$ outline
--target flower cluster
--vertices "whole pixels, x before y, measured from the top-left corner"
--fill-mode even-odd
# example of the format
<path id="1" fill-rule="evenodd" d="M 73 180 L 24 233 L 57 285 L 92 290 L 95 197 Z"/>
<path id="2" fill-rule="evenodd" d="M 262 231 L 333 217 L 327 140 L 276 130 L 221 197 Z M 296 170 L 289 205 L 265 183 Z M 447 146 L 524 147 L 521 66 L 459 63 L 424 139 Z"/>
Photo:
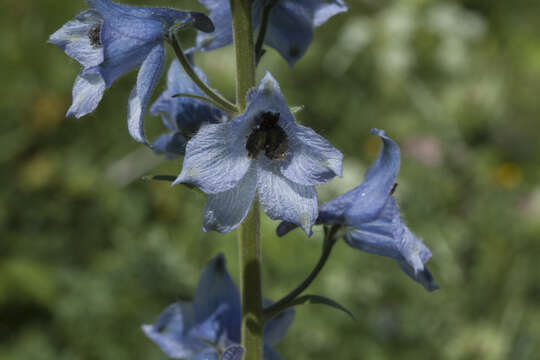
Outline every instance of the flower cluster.
<path id="1" fill-rule="evenodd" d="M 157 344 L 165 354 L 174 359 L 201 360 L 216 360 L 229 349 L 231 360 L 239 350 L 232 351 L 231 347 L 240 343 L 241 306 L 240 295 L 226 268 L 226 263 L 223 255 L 219 255 L 206 265 L 199 281 L 193 302 L 176 303 L 167 307 L 153 325 L 143 325 L 143 330 L 147 336 Z M 264 329 L 264 349 L 265 359 L 272 360 L 279 360 L 280 356 L 272 349 L 285 335 L 293 321 L 295 313 L 293 309 L 288 309 L 267 322 Z"/>
<path id="2" fill-rule="evenodd" d="M 259 319 L 264 325 L 264 359 L 276 360 L 281 358 L 271 347 L 282 339 L 294 318 L 292 307 L 310 300 L 344 310 L 333 300 L 316 295 L 298 297 L 320 271 L 338 237 L 342 237 L 349 246 L 369 253 L 394 258 L 405 273 L 430 291 L 439 288 L 425 264 L 431 256 L 430 250 L 409 229 L 402 220 L 393 195 L 400 166 L 399 146 L 381 130 L 372 130 L 382 141 L 383 145 L 375 164 L 369 168 L 362 184 L 319 207 L 316 186 L 342 175 L 343 155 L 328 141 L 310 128 L 297 123 L 275 78 L 267 71 L 257 87 L 254 80 L 245 89 L 245 108 L 240 109 L 211 88 L 205 74 L 192 63 L 193 51 L 206 52 L 233 43 L 233 10 L 228 0 L 199 0 L 209 9 L 209 17 L 199 12 L 123 5 L 107 0 L 86 0 L 89 7 L 50 36 L 49 40 L 82 65 L 73 87 L 73 102 L 66 115 L 80 117 L 96 110 L 105 92 L 118 77 L 139 67 L 136 84 L 128 98 L 128 131 L 134 139 L 169 159 L 183 158 L 182 170 L 172 184 L 192 184 L 208 195 L 203 217 L 203 230 L 227 233 L 239 227 L 257 202 L 269 218 L 282 221 L 276 231 L 280 237 L 298 226 L 310 237 L 313 225 L 324 225 L 326 232 L 321 260 L 310 276 L 290 294 L 274 304 L 257 299 L 256 304 L 264 307 Z M 223 255 L 218 255 L 204 268 L 193 302 L 174 303 L 165 309 L 154 325 L 143 325 L 143 330 L 170 358 L 194 360 L 240 360 L 248 349 L 241 346 L 242 309 L 240 295 L 227 271 Z M 243 32 L 251 40 L 251 30 L 257 35 L 257 43 L 249 57 L 254 66 L 262 52 L 262 43 L 273 48 L 292 66 L 304 55 L 313 38 L 313 29 L 348 7 L 342 0 L 245 0 L 252 7 L 252 29 L 246 21 Z M 177 57 L 168 69 L 166 90 L 149 106 L 151 98 L 165 67 L 165 43 L 171 44 Z M 160 118 L 167 131 L 150 142 L 145 135 L 144 121 L 147 110 Z M 195 48 L 184 53 L 176 35 L 179 29 L 192 28 L 198 30 Z"/>

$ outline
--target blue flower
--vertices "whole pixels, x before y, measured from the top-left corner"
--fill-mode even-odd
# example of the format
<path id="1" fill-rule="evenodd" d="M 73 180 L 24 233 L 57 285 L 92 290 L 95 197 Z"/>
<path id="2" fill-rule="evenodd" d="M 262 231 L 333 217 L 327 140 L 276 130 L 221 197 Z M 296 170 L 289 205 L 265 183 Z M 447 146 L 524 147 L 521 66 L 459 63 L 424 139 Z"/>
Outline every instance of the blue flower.
<path id="1" fill-rule="evenodd" d="M 278 0 L 271 12 L 265 42 L 269 46 L 275 49 L 288 61 L 291 66 L 304 55 L 313 37 L 313 27 L 317 27 L 323 24 L 331 17 L 348 9 L 343 0 Z M 232 43 L 232 19 L 229 1 L 221 0 L 200 0 L 210 11 L 210 17 L 216 27 L 216 31 L 210 34 L 199 33 L 197 40 L 197 46 L 202 51 L 207 51 L 222 47 Z M 254 32 L 260 26 L 263 7 L 272 0 L 255 0 L 253 6 L 253 28 Z"/>
<path id="2" fill-rule="evenodd" d="M 392 195 L 395 182 L 400 166 L 400 153 L 398 145 L 381 130 L 374 129 L 372 133 L 379 136 L 383 142 L 381 151 L 374 165 L 368 169 L 363 183 L 350 191 L 321 206 L 319 210 L 318 224 L 339 225 L 353 229 L 344 236 L 346 243 L 362 251 L 395 259 L 402 270 L 413 279 L 423 285 L 427 290 L 432 291 L 438 288 L 431 273 L 424 265 L 431 256 L 431 251 L 409 229 L 401 219 L 397 205 Z M 277 232 L 280 237 L 294 228 L 293 224 L 284 222 L 279 225 Z"/>
<path id="3" fill-rule="evenodd" d="M 206 125 L 188 142 L 182 171 L 173 184 L 187 182 L 195 185 L 209 195 L 204 212 L 204 231 L 230 232 L 240 224 L 247 214 L 257 193 L 264 211 L 271 218 L 285 220 L 301 226 L 305 232 L 311 235 L 311 228 L 317 217 L 317 195 L 314 185 L 324 183 L 337 175 L 341 176 L 343 155 L 326 140 L 309 128 L 296 124 L 275 79 L 267 72 L 258 88 L 251 91 L 247 99 L 247 107 L 245 112 L 228 123 Z"/>
<path id="4" fill-rule="evenodd" d="M 189 76 L 185 73 L 177 59 L 172 62 L 167 75 L 167 81 L 168 87 L 159 97 L 150 108 L 150 113 L 154 115 L 161 115 L 163 124 L 170 132 L 160 136 L 152 143 L 151 148 L 157 153 L 166 154 L 168 158 L 172 158 L 185 154 L 185 149 L 187 142 L 199 129 L 202 124 L 222 122 L 225 116 L 220 110 L 204 101 L 188 97 L 173 97 L 173 95 L 181 93 L 199 95 L 203 95 L 202 91 L 195 85 Z M 194 66 L 194 69 L 202 80 L 207 82 L 206 75 L 198 68 Z"/>
<path id="5" fill-rule="evenodd" d="M 117 4 L 108 0 L 87 0 L 90 9 L 79 14 L 49 37 L 49 42 L 59 46 L 69 56 L 81 63 L 83 69 L 76 78 L 73 89 L 73 102 L 66 116 L 81 117 L 95 110 L 101 99 L 105 90 L 121 75 L 140 66 L 136 85 L 130 95 L 128 105 L 128 128 L 133 138 L 140 142 L 147 142 L 143 130 L 143 118 L 151 95 L 162 73 L 165 57 L 163 44 L 170 27 L 177 24 L 193 26 L 202 31 L 212 32 L 214 28 L 210 20 L 203 14 L 162 8 L 137 7 Z"/>
<path id="6" fill-rule="evenodd" d="M 237 353 L 241 339 L 241 302 L 239 293 L 226 268 L 225 258 L 220 254 L 207 264 L 199 281 L 193 302 L 176 303 L 166 308 L 153 325 L 143 325 L 143 330 L 148 337 L 158 345 L 165 354 L 172 358 L 191 360 L 218 360 L 220 354 L 227 349 L 231 353 Z M 271 347 L 282 339 L 290 326 L 294 318 L 294 309 L 288 309 L 266 323 L 264 330 L 264 348 L 265 358 L 273 360 L 280 360 L 279 356 Z"/>

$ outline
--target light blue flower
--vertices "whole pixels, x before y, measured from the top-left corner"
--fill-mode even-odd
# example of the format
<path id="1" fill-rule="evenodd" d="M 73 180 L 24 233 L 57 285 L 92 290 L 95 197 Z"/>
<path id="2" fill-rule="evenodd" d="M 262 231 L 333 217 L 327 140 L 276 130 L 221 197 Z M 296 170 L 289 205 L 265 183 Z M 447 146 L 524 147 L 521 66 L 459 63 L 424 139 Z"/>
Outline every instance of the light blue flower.
<path id="1" fill-rule="evenodd" d="M 168 158 L 173 158 L 184 154 L 187 142 L 199 129 L 202 124 L 222 122 L 226 115 L 215 107 L 202 100 L 188 97 L 173 97 L 173 95 L 182 93 L 186 94 L 203 95 L 202 91 L 195 85 L 191 79 L 182 68 L 178 60 L 174 59 L 167 74 L 167 81 L 168 87 L 159 97 L 150 108 L 150 113 L 154 115 L 161 115 L 163 123 L 169 132 L 160 136 L 152 143 L 151 148 L 157 153 L 162 153 L 166 154 Z M 206 77 L 202 71 L 195 66 L 194 69 L 202 80 L 208 82 Z"/>
<path id="2" fill-rule="evenodd" d="M 343 0 L 277 0 L 271 12 L 265 42 L 269 46 L 277 50 L 288 62 L 291 66 L 303 56 L 313 38 L 313 28 L 322 25 L 331 17 L 348 9 Z M 210 11 L 210 17 L 217 30 L 210 34 L 199 33 L 197 40 L 197 46 L 202 51 L 207 51 L 222 47 L 232 43 L 232 19 L 229 1 L 225 0 L 200 0 Z M 253 28 L 254 32 L 260 26 L 263 6 L 273 0 L 255 0 L 253 6 Z"/>
<path id="3" fill-rule="evenodd" d="M 147 142 L 143 130 L 143 119 L 151 95 L 161 75 L 165 61 L 164 42 L 170 27 L 177 24 L 181 26 L 193 26 L 202 31 L 213 31 L 213 23 L 202 13 L 180 11 L 171 9 L 128 6 L 115 3 L 108 0 L 87 0 L 90 9 L 79 14 L 49 37 L 49 41 L 64 50 L 66 54 L 81 63 L 83 69 L 76 78 L 73 89 L 73 102 L 66 116 L 81 117 L 95 110 L 103 96 L 105 89 L 109 88 L 116 79 L 130 70 L 140 67 L 136 85 L 129 96 L 128 107 L 128 128 L 133 138 L 140 142 Z"/>
<path id="4" fill-rule="evenodd" d="M 424 265 L 432 255 L 430 251 L 409 229 L 401 219 L 397 205 L 392 195 L 395 182 L 400 166 L 400 153 L 398 145 L 381 130 L 374 129 L 372 133 L 382 139 L 383 145 L 379 155 L 374 165 L 368 169 L 363 183 L 359 186 L 323 205 L 319 209 L 318 224 L 341 225 L 352 229 L 344 237 L 347 244 L 362 251 L 395 259 L 402 270 L 413 279 L 423 285 L 427 290 L 432 291 L 438 288 L 431 273 Z M 294 228 L 293 224 L 284 222 L 279 225 L 277 232 L 280 237 Z"/>
<path id="5" fill-rule="evenodd" d="M 247 107 L 244 113 L 227 123 L 206 125 L 188 142 L 182 170 L 173 184 L 186 182 L 194 184 L 209 195 L 204 212 L 204 231 L 230 232 L 240 224 L 247 214 L 257 193 L 264 211 L 270 218 L 285 220 L 298 225 L 311 236 L 311 228 L 318 215 L 315 185 L 323 183 L 337 175 L 341 176 L 343 155 L 326 140 L 309 128 L 297 124 L 287 105 L 276 80 L 267 72 L 258 88 L 251 91 L 247 100 Z"/>
<path id="6" fill-rule="evenodd" d="M 193 302 L 176 303 L 166 308 L 153 325 L 143 325 L 142 329 L 148 337 L 158 345 L 165 354 L 172 358 L 191 360 L 218 360 L 221 353 L 228 351 L 230 356 L 237 355 L 241 347 L 237 346 L 241 340 L 241 302 L 239 293 L 226 268 L 224 256 L 220 254 L 209 263 L 205 267 L 197 288 Z M 279 356 L 271 347 L 280 341 L 284 337 L 294 318 L 294 310 L 289 308 L 266 323 L 264 331 L 264 348 L 265 358 L 273 360 L 280 360 Z"/>

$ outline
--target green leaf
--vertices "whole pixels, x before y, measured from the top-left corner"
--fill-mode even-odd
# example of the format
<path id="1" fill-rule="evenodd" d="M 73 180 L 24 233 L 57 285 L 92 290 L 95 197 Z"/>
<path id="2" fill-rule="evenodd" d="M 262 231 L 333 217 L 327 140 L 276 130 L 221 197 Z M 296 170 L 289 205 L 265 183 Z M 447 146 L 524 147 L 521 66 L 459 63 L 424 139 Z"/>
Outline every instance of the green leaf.
<path id="1" fill-rule="evenodd" d="M 345 313 L 350 316 L 354 320 L 356 320 L 352 312 L 346 308 L 335 301 L 326 297 L 317 295 L 305 295 L 298 298 L 291 302 L 290 306 L 302 305 L 311 304 L 319 304 L 328 306 L 341 311 Z"/>

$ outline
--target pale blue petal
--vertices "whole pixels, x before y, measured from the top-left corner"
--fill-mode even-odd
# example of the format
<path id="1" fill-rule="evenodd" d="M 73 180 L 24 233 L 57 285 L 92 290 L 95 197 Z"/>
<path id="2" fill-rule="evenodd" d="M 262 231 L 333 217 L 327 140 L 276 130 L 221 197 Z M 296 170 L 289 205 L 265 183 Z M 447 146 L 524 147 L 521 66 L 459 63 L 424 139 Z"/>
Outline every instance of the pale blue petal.
<path id="1" fill-rule="evenodd" d="M 204 231 L 216 231 L 222 233 L 227 233 L 232 231 L 237 228 L 248 214 L 256 192 L 257 178 L 257 171 L 256 162 L 253 162 L 248 171 L 239 183 L 233 188 L 225 192 L 209 195 L 206 204 L 204 212 Z"/>
<path id="2" fill-rule="evenodd" d="M 239 132 L 235 121 L 222 124 L 211 124 L 203 126 L 199 131 L 188 143 L 181 173 L 172 185 L 184 182 L 191 183 L 197 186 L 204 192 L 208 194 L 215 194 L 229 190 L 236 186 L 248 170 L 252 160 L 247 155 L 247 151 L 245 147 L 245 134 Z"/>
<path id="3" fill-rule="evenodd" d="M 313 4 L 314 8 L 313 17 L 313 24 L 317 27 L 321 25 L 327 21 L 331 17 L 337 14 L 344 12 L 348 10 L 347 6 L 343 0 L 299 0 L 300 2 Z"/>
<path id="4" fill-rule="evenodd" d="M 242 360 L 242 359 L 244 355 L 245 351 L 244 347 L 240 345 L 231 345 L 225 350 L 220 359 L 221 360 Z"/>
<path id="5" fill-rule="evenodd" d="M 291 181 L 284 177 L 280 172 L 278 166 L 262 155 L 259 159 L 259 167 L 257 189 L 261 204 L 265 213 L 273 220 L 285 220 L 296 224 L 302 228 L 310 237 L 312 233 L 312 227 L 317 217 L 317 195 L 314 186 L 307 186 L 298 184 Z"/>
<path id="6" fill-rule="evenodd" d="M 294 319 L 295 315 L 295 310 L 292 308 L 288 308 L 270 320 L 265 324 L 264 333 L 264 344 L 272 346 L 282 340 L 291 325 Z"/>
<path id="7" fill-rule="evenodd" d="M 219 358 L 219 354 L 213 349 L 209 347 L 199 353 L 195 356 L 189 359 L 190 360 L 218 360 Z"/>
<path id="8" fill-rule="evenodd" d="M 303 56 L 313 38 L 313 20 L 309 11 L 300 4 L 295 1 L 280 1 L 273 9 L 271 13 L 265 41 L 268 45 L 277 50 L 287 61 L 291 66 Z"/>
<path id="9" fill-rule="evenodd" d="M 93 10 L 87 10 L 77 15 L 74 20 L 69 21 L 53 34 L 50 37 L 48 41 L 53 44 L 64 50 L 67 55 L 76 60 L 82 65 L 86 67 L 96 66 L 103 61 L 103 50 L 101 46 L 96 44 L 92 46 L 89 36 L 89 32 L 94 26 L 98 26 L 103 20 L 97 11 Z"/>
<path id="10" fill-rule="evenodd" d="M 345 239 L 348 244 L 353 247 L 366 252 L 395 259 L 404 264 L 410 269 L 408 275 L 428 288 L 426 285 L 429 278 L 424 266 L 431 256 L 431 252 L 408 228 L 403 222 L 394 199 L 390 197 L 386 205 L 378 218 L 372 221 L 356 226 L 355 230 L 346 235 Z M 407 273 L 407 269 L 403 270 Z"/>
<path id="11" fill-rule="evenodd" d="M 343 156 L 341 152 L 334 147 L 328 141 L 311 129 L 297 124 L 294 131 L 294 136 L 289 136 L 289 151 L 288 155 L 284 161 L 280 162 L 280 167 L 282 174 L 290 180 L 303 185 L 313 185 L 325 183 L 334 177 L 342 175 L 342 164 Z"/>
<path id="12" fill-rule="evenodd" d="M 196 347 L 200 346 L 199 342 L 186 336 L 186 334 L 195 323 L 194 310 L 191 304 L 177 304 L 179 303 L 168 306 L 159 317 L 154 325 L 143 325 L 142 328 L 145 334 L 160 347 L 164 353 L 173 358 L 185 358 L 193 356 Z"/>
<path id="13" fill-rule="evenodd" d="M 197 47 L 200 51 L 209 51 L 231 44 L 233 40 L 232 29 L 232 17 L 230 9 L 229 1 L 221 0 L 199 0 L 210 12 L 210 17 L 215 27 L 214 32 L 208 34 L 199 32 L 196 39 Z"/>
<path id="14" fill-rule="evenodd" d="M 226 305 L 227 307 L 221 317 L 228 338 L 234 342 L 240 342 L 241 302 L 239 293 L 235 285 L 226 268 L 226 262 L 224 256 L 221 254 L 214 258 L 211 262 L 206 265 L 198 284 L 194 300 L 195 314 L 197 322 L 204 321 L 214 314 L 221 306 Z"/>
<path id="15" fill-rule="evenodd" d="M 137 77 L 137 82 L 129 97 L 128 104 L 128 129 L 132 137 L 137 141 L 143 143 L 148 143 L 144 133 L 144 118 L 150 97 L 155 88 L 162 73 L 163 69 L 165 55 L 163 45 L 159 44 L 154 47 L 142 64 Z"/>
<path id="16" fill-rule="evenodd" d="M 382 130 L 373 129 L 372 133 L 379 136 L 383 141 L 383 145 L 375 164 L 370 167 L 367 172 L 363 183 L 350 191 L 321 206 L 319 218 L 319 223 L 329 224 L 360 225 L 375 219 L 383 208 L 391 194 L 400 166 L 400 153 L 398 145 L 392 140 L 384 134 Z"/>
<path id="17" fill-rule="evenodd" d="M 72 92 L 73 98 L 72 104 L 67 112 L 66 116 L 72 116 L 79 118 L 95 110 L 103 96 L 106 86 L 105 82 L 98 72 L 88 71 L 84 71 L 79 74 L 75 80 Z"/>

